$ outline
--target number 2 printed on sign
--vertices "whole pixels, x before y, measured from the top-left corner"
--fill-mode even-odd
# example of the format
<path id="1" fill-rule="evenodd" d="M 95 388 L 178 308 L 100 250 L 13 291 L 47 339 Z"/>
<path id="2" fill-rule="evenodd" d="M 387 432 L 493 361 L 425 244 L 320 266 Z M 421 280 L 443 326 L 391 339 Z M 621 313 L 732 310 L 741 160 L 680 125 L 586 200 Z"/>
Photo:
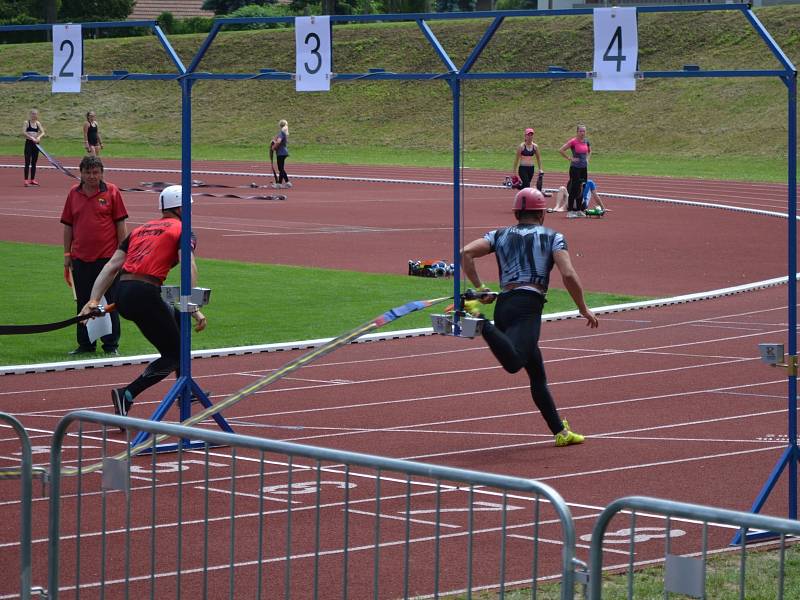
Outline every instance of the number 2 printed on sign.
<path id="1" fill-rule="evenodd" d="M 79 93 L 81 89 L 81 78 L 83 69 L 82 42 L 82 30 L 80 25 L 72 24 L 68 25 L 53 25 L 53 62 L 52 93 Z"/>

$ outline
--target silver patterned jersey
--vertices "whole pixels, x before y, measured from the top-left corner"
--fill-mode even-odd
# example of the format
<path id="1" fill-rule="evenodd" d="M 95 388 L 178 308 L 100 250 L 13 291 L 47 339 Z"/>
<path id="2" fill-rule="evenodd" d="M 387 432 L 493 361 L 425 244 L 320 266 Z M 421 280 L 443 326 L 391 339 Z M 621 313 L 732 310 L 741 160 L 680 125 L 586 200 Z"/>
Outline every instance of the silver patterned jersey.
<path id="1" fill-rule="evenodd" d="M 559 250 L 567 250 L 567 242 L 562 234 L 539 224 L 518 224 L 510 227 L 494 230 L 483 236 L 489 243 L 498 263 L 500 284 L 502 289 L 511 284 L 535 284 L 546 291 L 549 285 L 549 277 L 554 264 L 553 253 Z"/>

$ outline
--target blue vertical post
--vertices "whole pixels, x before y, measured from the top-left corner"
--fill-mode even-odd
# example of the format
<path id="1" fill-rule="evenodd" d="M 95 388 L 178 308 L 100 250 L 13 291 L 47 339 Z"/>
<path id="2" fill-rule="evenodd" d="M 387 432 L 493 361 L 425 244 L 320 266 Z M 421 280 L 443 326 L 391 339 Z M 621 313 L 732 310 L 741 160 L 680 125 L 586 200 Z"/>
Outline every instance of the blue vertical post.
<path id="1" fill-rule="evenodd" d="M 797 75 L 796 71 L 784 79 L 788 89 L 788 201 L 788 316 L 788 353 L 793 366 L 789 368 L 788 385 L 788 404 L 789 422 L 788 429 L 789 441 L 792 451 L 789 467 L 789 518 L 797 520 L 797 464 L 800 453 L 797 443 L 797 370 L 796 366 L 797 346 L 797 283 L 796 279 L 797 267 L 797 194 L 796 186 L 797 150 Z"/>
<path id="2" fill-rule="evenodd" d="M 454 300 L 457 309 L 460 296 L 461 260 L 460 262 L 461 237 L 461 179 L 460 175 L 461 159 L 461 129 L 460 125 L 461 113 L 461 80 L 457 72 L 449 81 L 452 93 L 453 103 L 453 138 L 452 142 L 453 152 L 453 233 L 454 261 L 453 286 Z M 460 328 L 456 322 L 458 329 Z"/>
<path id="3" fill-rule="evenodd" d="M 787 194 L 788 279 L 787 283 L 788 309 L 788 358 L 789 362 L 787 383 L 788 429 L 788 444 L 756 498 L 751 508 L 751 512 L 758 513 L 764 505 L 784 469 L 788 469 L 788 518 L 797 519 L 798 489 L 797 491 L 798 463 L 800 459 L 800 447 L 798 447 L 797 414 L 797 240 L 797 180 L 796 176 L 797 162 L 797 72 L 793 69 L 788 75 L 781 77 L 788 90 L 788 119 L 788 155 Z M 776 537 L 772 532 L 747 534 L 747 540 L 753 540 Z M 742 535 L 739 531 L 730 543 L 737 546 L 742 540 Z"/>
<path id="4" fill-rule="evenodd" d="M 179 363 L 180 375 L 154 413 L 150 420 L 161 421 L 173 404 L 178 401 L 181 423 L 191 417 L 192 395 L 196 396 L 204 408 L 209 408 L 211 404 L 205 393 L 191 377 L 191 316 L 189 312 L 192 291 L 191 268 L 191 215 L 192 168 L 191 141 L 191 127 L 192 119 L 191 90 L 195 80 L 189 76 L 185 76 L 180 79 L 182 105 L 181 138 L 181 159 L 182 163 L 181 178 L 182 194 L 181 217 L 182 228 L 180 242 L 181 259 L 180 264 L 180 356 Z M 185 438 L 177 444 L 165 444 L 157 447 L 155 451 L 175 451 L 179 445 L 185 448 L 202 447 L 204 443 L 194 443 Z M 224 432 L 234 432 L 223 416 L 216 412 L 212 417 Z M 146 432 L 140 432 L 130 444 L 134 446 L 141 444 L 150 436 Z"/>
<path id="5" fill-rule="evenodd" d="M 180 334 L 181 338 L 180 355 L 180 379 L 186 383 L 191 381 L 191 321 L 188 305 L 191 298 L 192 283 L 191 278 L 191 243 L 190 245 L 192 217 L 191 201 L 192 179 L 192 166 L 191 136 L 192 112 L 191 92 L 194 82 L 190 76 L 180 79 L 182 104 L 181 156 L 182 168 L 181 179 L 182 191 L 182 227 L 180 243 L 181 252 L 180 271 Z M 180 408 L 180 420 L 184 421 L 191 416 L 191 391 L 189 385 L 183 385 L 178 395 Z"/>

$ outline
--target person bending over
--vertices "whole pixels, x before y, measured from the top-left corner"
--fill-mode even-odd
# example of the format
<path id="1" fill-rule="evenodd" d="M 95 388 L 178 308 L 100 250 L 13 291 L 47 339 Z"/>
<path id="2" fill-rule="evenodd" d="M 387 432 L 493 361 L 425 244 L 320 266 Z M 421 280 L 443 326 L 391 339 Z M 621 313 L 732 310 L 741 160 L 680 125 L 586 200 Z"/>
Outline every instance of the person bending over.
<path id="1" fill-rule="evenodd" d="M 591 203 L 593 200 L 601 215 L 608 210 L 605 206 L 597 192 L 597 187 L 594 181 L 591 179 L 581 184 L 581 199 L 580 210 L 585 212 L 590 209 Z M 556 194 L 556 202 L 555 207 L 551 209 L 547 209 L 547 212 L 566 212 L 568 205 L 568 189 L 564 186 L 560 186 Z"/>
<path id="2" fill-rule="evenodd" d="M 162 191 L 159 197 L 160 217 L 134 229 L 122 243 L 96 279 L 89 299 L 80 314 L 87 314 L 98 305 L 100 299 L 119 272 L 120 274 L 116 307 L 121 316 L 134 322 L 148 341 L 158 350 L 160 356 L 148 365 L 142 374 L 125 387 L 112 390 L 112 401 L 116 414 L 126 416 L 137 396 L 172 373 L 178 372 L 180 356 L 179 312 L 161 298 L 161 286 L 169 271 L 183 259 L 180 252 L 182 190 L 181 186 L 169 186 Z M 190 314 L 196 322 L 195 331 L 202 331 L 206 326 L 206 317 L 199 310 Z M 188 257 L 191 262 L 191 286 L 196 286 L 197 270 L 193 253 Z"/>

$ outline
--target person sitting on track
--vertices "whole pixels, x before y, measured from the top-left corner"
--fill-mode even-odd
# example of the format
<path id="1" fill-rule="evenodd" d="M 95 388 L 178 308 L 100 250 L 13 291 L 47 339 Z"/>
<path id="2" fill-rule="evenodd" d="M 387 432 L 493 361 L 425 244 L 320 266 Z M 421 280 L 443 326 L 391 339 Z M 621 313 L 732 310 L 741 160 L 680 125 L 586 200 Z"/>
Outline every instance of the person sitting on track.
<path id="1" fill-rule="evenodd" d="M 590 205 L 591 201 L 595 202 L 596 207 L 600 209 L 600 215 L 608 210 L 603 203 L 598 194 L 596 184 L 592 179 L 581 183 L 581 210 L 584 211 L 590 210 Z M 551 209 L 547 209 L 547 212 L 566 212 L 568 204 L 568 189 L 564 186 L 560 186 L 556 194 L 556 202 L 555 207 Z"/>
<path id="2" fill-rule="evenodd" d="M 585 303 L 581 282 L 571 262 L 566 240 L 562 234 L 544 226 L 546 200 L 541 192 L 535 189 L 527 188 L 517 192 L 512 209 L 518 222 L 512 226 L 494 230 L 466 245 L 461 252 L 463 272 L 477 290 L 486 290 L 477 271 L 475 260 L 494 252 L 497 259 L 502 290 L 497 299 L 494 322 L 484 321 L 481 334 L 492 352 L 506 371 L 515 373 L 524 367 L 529 377 L 532 398 L 554 436 L 556 447 L 582 443 L 585 437 L 570 430 L 568 422 L 560 417 L 548 387 L 543 359 L 538 344 L 541 325 L 541 317 L 549 282 L 550 273 L 554 265 L 558 267 L 564 285 L 590 328 L 598 327 L 598 319 Z M 478 300 L 466 300 L 463 304 L 464 311 L 476 317 L 482 317 L 479 304 L 493 301 L 494 297 L 486 295 Z"/>
<path id="3" fill-rule="evenodd" d="M 160 357 L 148 365 L 141 375 L 125 387 L 112 390 L 112 401 L 116 414 L 125 416 L 140 393 L 179 369 L 180 347 L 179 311 L 164 301 L 161 296 L 161 286 L 168 273 L 182 258 L 180 253 L 182 189 L 179 185 L 166 187 L 159 195 L 160 217 L 134 229 L 122 243 L 95 280 L 90 299 L 80 313 L 85 315 L 98 306 L 99 301 L 118 273 L 121 272 L 116 306 L 120 315 L 136 324 L 146 339 L 152 343 L 160 353 Z M 206 317 L 199 310 L 190 314 L 196 322 L 195 331 L 202 331 L 207 325 Z M 191 255 L 191 285 L 196 286 L 197 272 L 193 251 Z M 194 234 L 192 247 L 196 246 Z"/>

